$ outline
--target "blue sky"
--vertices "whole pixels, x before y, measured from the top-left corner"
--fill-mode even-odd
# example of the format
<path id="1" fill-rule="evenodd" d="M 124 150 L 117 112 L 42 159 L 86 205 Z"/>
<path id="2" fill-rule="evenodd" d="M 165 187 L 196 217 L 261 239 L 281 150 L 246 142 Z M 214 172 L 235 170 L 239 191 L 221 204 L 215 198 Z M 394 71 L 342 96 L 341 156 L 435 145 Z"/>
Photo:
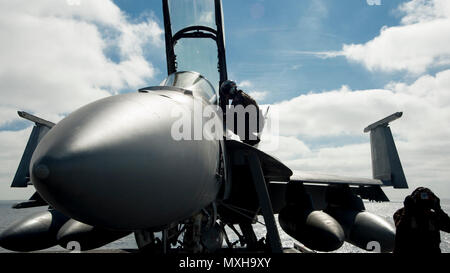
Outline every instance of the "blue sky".
<path id="1" fill-rule="evenodd" d="M 386 191 L 395 199 L 401 199 L 418 186 L 427 186 L 450 199 L 450 125 L 450 35 L 443 35 L 450 32 L 450 0 L 282 0 L 223 0 L 229 78 L 235 80 L 263 105 L 271 105 L 271 113 L 280 113 L 278 149 L 269 151 L 293 169 L 350 176 L 371 177 L 369 135 L 361 133 L 365 126 L 395 112 L 403 111 L 405 116 L 391 125 L 411 191 Z M 38 1 L 0 1 L 0 37 L 5 37 L 0 44 L 0 168 L 0 199 L 27 199 L 33 189 L 12 191 L 9 187 L 31 131 L 31 123 L 18 118 L 16 110 L 24 110 L 56 123 L 78 107 L 107 96 L 134 91 L 145 86 L 157 85 L 167 76 L 161 0 L 74 0 L 68 1 L 52 0 Z M 370 6 L 368 2 L 381 2 Z"/>
<path id="2" fill-rule="evenodd" d="M 223 4 L 226 33 L 227 59 L 229 77 L 239 82 L 250 81 L 254 83 L 254 89 L 271 91 L 263 103 L 270 103 L 282 101 L 310 91 L 317 92 L 339 88 L 343 85 L 347 85 L 354 89 L 381 88 L 391 81 L 402 79 L 410 81 L 405 73 L 373 73 L 361 68 L 361 65 L 350 62 L 343 57 L 323 59 L 307 54 L 294 54 L 298 51 L 313 52 L 341 50 L 343 44 L 364 43 L 377 36 L 383 26 L 398 25 L 402 15 L 397 9 L 402 0 L 386 1 L 379 5 L 369 5 L 363 0 L 342 1 L 326 0 L 291 0 L 275 1 L 251 0 L 247 1 L 225 0 Z M 116 0 L 115 3 L 132 18 L 138 19 L 143 14 L 153 14 L 162 26 L 161 1 L 144 1 Z M 153 62 L 164 76 L 165 70 L 165 60 L 152 57 Z"/>

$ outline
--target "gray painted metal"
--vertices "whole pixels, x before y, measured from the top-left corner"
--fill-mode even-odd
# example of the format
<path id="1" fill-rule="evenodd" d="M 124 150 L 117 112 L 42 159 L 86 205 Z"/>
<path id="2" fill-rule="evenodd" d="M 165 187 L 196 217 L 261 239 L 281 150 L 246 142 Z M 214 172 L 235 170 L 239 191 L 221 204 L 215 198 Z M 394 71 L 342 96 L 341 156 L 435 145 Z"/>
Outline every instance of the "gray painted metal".
<path id="1" fill-rule="evenodd" d="M 385 219 L 366 211 L 361 211 L 336 208 L 334 209 L 330 209 L 324 210 L 337 220 L 341 225 L 345 233 L 346 241 L 360 248 L 365 249 L 368 245 L 369 242 L 380 242 L 381 252 L 392 252 L 395 244 L 395 230 Z"/>
<path id="2" fill-rule="evenodd" d="M 27 187 L 30 180 L 29 167 L 30 161 L 33 153 L 37 145 L 40 141 L 45 135 L 55 124 L 51 122 L 22 111 L 18 111 L 18 115 L 23 118 L 32 121 L 36 124 L 33 128 L 29 138 L 17 170 L 12 183 L 10 187 Z"/>
<path id="3" fill-rule="evenodd" d="M 57 244 L 56 235 L 63 224 L 70 219 L 57 211 L 53 210 L 35 213 L 26 217 L 19 221 L 14 223 L 0 234 L 0 247 L 14 251 L 32 251 L 39 250 L 51 247 Z"/>
<path id="4" fill-rule="evenodd" d="M 391 130 L 387 124 L 392 121 L 397 119 L 402 116 L 402 113 L 396 113 L 366 128 L 365 132 L 370 131 L 371 153 L 373 178 L 382 180 L 385 186 L 392 186 L 395 188 L 409 188 L 403 170 L 392 134 Z"/>
<path id="5" fill-rule="evenodd" d="M 371 149 L 372 169 L 373 177 L 383 180 L 386 184 L 391 186 L 391 169 L 390 164 L 388 146 L 387 148 L 386 131 L 387 127 L 377 127 L 371 131 L 370 136 L 371 145 Z"/>
<path id="6" fill-rule="evenodd" d="M 187 95 L 191 95 L 193 94 L 192 91 L 184 89 L 179 87 L 171 86 L 150 86 L 152 87 L 148 87 L 137 90 L 140 92 L 148 93 L 150 91 L 177 91 L 183 93 Z"/>
<path id="7" fill-rule="evenodd" d="M 43 206 L 47 206 L 48 204 L 42 198 L 39 194 L 38 192 L 35 192 L 30 198 L 28 201 L 18 203 L 13 205 L 12 208 L 15 209 L 21 209 L 35 207 Z"/>
<path id="8" fill-rule="evenodd" d="M 280 212 L 278 217 L 280 225 L 284 231 L 307 247 L 314 250 L 329 252 L 340 248 L 345 240 L 344 232 L 341 226 L 333 217 L 322 211 L 304 211 L 298 207 L 290 207 L 288 206 Z"/>
<path id="9" fill-rule="evenodd" d="M 329 185 L 325 184 L 309 184 L 305 183 L 304 186 L 307 192 L 311 197 L 314 210 L 322 210 L 326 208 L 328 204 L 326 198 L 326 192 Z M 379 202 L 389 202 L 389 200 L 382 190 L 379 186 L 359 186 L 357 187 L 350 187 L 350 191 L 355 195 L 358 195 L 361 199 Z M 268 186 L 273 208 L 275 213 L 279 213 L 280 210 L 286 205 L 286 201 L 284 197 L 286 193 L 288 183 L 282 182 L 270 182 Z"/>
<path id="10" fill-rule="evenodd" d="M 262 168 L 266 181 L 289 181 L 289 179 L 292 175 L 292 171 L 284 164 L 280 161 L 274 157 L 252 146 L 246 144 L 242 142 L 234 140 L 226 140 L 225 142 L 227 150 L 238 150 L 247 151 L 255 153 L 258 157 L 261 163 Z M 241 162 L 244 164 L 246 162 Z"/>
<path id="11" fill-rule="evenodd" d="M 73 219 L 69 219 L 60 229 L 57 234 L 57 239 L 58 243 L 61 247 L 66 248 L 70 242 L 78 242 L 81 251 L 90 250 L 101 247 L 107 244 L 117 240 L 130 234 L 130 232 L 124 231 L 113 231 L 91 226 L 80 222 Z"/>
<path id="12" fill-rule="evenodd" d="M 175 72 L 176 72 L 176 57 L 174 51 L 174 46 L 172 38 L 172 30 L 170 17 L 170 13 L 169 9 L 168 0 L 162 0 L 163 13 L 164 15 L 165 38 L 166 58 L 168 76 L 169 75 Z"/>
<path id="13" fill-rule="evenodd" d="M 364 133 L 366 133 L 373 130 L 374 129 L 381 126 L 386 126 L 391 122 L 396 120 L 402 117 L 403 113 L 402 112 L 398 112 L 389 116 L 374 123 L 370 125 L 364 129 Z"/>
<path id="14" fill-rule="evenodd" d="M 171 116 L 171 112 L 174 107 L 184 107 L 193 112 L 194 100 L 205 103 L 202 99 L 176 92 L 163 90 L 147 93 L 134 93 L 109 97 L 92 103 L 83 107 L 69 115 L 60 122 L 44 137 L 35 150 L 30 165 L 31 179 L 38 192 L 52 206 L 75 219 L 90 225 L 113 229 L 130 230 L 153 228 L 181 220 L 190 216 L 214 201 L 222 183 L 216 176 L 219 158 L 219 141 L 206 139 L 192 141 L 188 140 L 176 141 L 171 136 L 171 126 L 180 118 Z"/>
<path id="15" fill-rule="evenodd" d="M 398 112 L 372 124 L 365 128 L 364 132 L 370 132 L 373 179 L 349 177 L 338 176 L 334 175 L 312 173 L 300 171 L 295 171 L 290 180 L 291 181 L 319 184 L 343 184 L 369 186 L 392 186 L 395 188 L 408 188 L 408 186 L 393 138 L 390 128 L 388 127 L 389 123 L 401 117 L 403 113 Z"/>
<path id="16" fill-rule="evenodd" d="M 338 222 L 329 215 L 322 211 L 315 210 L 311 196 L 307 191 L 306 187 L 300 183 L 291 182 L 286 186 L 285 195 L 286 206 L 280 211 L 278 217 L 280 225 L 286 233 L 304 244 L 309 248 L 320 251 L 332 251 L 337 249 L 342 246 L 345 238 L 343 229 Z"/>
<path id="17" fill-rule="evenodd" d="M 393 139 L 392 133 L 389 127 L 387 127 L 385 132 L 386 134 L 386 140 L 387 148 L 389 152 L 389 159 L 391 170 L 391 182 L 394 188 L 399 189 L 405 189 L 409 188 L 406 178 L 404 174 L 400 159 L 398 153 L 395 143 Z"/>
<path id="18" fill-rule="evenodd" d="M 338 184 L 361 185 L 383 185 L 382 181 L 378 179 L 374 179 L 360 178 L 340 176 L 334 175 L 322 174 L 312 173 L 300 171 L 294 171 L 294 174 L 291 176 L 290 181 L 297 182 L 301 182 L 321 184 Z"/>
<path id="19" fill-rule="evenodd" d="M 18 111 L 18 115 L 23 118 L 44 126 L 48 127 L 50 129 L 56 124 L 33 115 L 23 111 Z"/>
<path id="20" fill-rule="evenodd" d="M 30 175 L 29 174 L 29 164 L 33 153 L 38 143 L 39 132 L 41 128 L 46 128 L 44 127 L 34 126 L 31 133 L 29 138 L 25 149 L 13 180 L 11 186 L 12 187 L 27 187 Z"/>
<path id="21" fill-rule="evenodd" d="M 217 34 L 218 56 L 218 65 L 220 76 L 220 85 L 225 81 L 228 79 L 227 71 L 226 54 L 225 40 L 224 27 L 224 20 L 223 15 L 222 0 L 215 0 L 215 13 L 217 29 Z"/>
<path id="22" fill-rule="evenodd" d="M 264 179 L 263 172 L 261 168 L 261 164 L 257 155 L 253 152 L 249 152 L 247 156 L 248 163 L 250 167 L 251 173 L 263 215 L 267 231 L 268 242 L 271 248 L 272 253 L 282 253 L 283 251 L 280 238 L 275 220 L 273 211 L 265 180 Z"/>
<path id="23" fill-rule="evenodd" d="M 349 235 L 348 242 L 349 242 L 361 248 L 366 249 L 369 242 L 376 242 L 380 243 L 381 252 L 392 252 L 394 248 L 395 240 L 395 229 L 385 220 L 379 216 L 376 215 L 369 212 L 364 211 L 357 214 L 355 218 L 353 226 Z"/>

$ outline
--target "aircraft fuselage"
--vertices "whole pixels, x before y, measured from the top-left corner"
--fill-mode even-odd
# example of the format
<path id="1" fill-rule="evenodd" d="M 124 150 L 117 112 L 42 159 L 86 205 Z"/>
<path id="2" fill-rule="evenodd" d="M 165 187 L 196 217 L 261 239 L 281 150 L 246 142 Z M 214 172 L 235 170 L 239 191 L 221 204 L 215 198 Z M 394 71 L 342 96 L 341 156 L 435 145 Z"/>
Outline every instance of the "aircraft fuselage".
<path id="1" fill-rule="evenodd" d="M 172 126 L 179 118 L 171 113 L 175 107 L 181 107 L 188 111 L 192 111 L 195 103 L 209 104 L 204 99 L 177 91 L 164 90 L 116 95 L 99 100 L 87 105 L 72 113 L 57 124 L 41 141 L 34 152 L 30 166 L 31 181 L 44 199 L 52 206 L 68 216 L 87 224 L 113 229 L 132 230 L 155 228 L 189 217 L 215 200 L 222 183 L 217 174 L 220 152 L 220 141 L 203 138 L 195 141 L 175 140 L 171 137 Z"/>

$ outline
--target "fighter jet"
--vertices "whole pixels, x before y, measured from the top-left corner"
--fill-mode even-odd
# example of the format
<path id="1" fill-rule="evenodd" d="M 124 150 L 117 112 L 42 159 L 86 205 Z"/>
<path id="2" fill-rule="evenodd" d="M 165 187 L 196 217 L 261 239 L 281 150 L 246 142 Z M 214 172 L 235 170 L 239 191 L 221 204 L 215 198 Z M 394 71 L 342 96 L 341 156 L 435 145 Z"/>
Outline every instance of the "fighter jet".
<path id="1" fill-rule="evenodd" d="M 0 235 L 0 246 L 13 251 L 35 251 L 59 245 L 64 248 L 77 247 L 82 251 L 98 248 L 133 233 L 140 251 L 152 253 L 215 253 L 223 251 L 241 251 L 279 253 L 284 252 L 278 230 L 278 223 L 284 231 L 309 249 L 317 251 L 335 251 L 347 242 L 364 249 L 376 242 L 383 253 L 393 251 L 395 231 L 389 222 L 365 210 L 363 200 L 389 201 L 381 187 L 408 188 L 389 125 L 392 121 L 401 117 L 402 113 L 396 113 L 367 127 L 364 131 L 370 132 L 373 178 L 367 179 L 316 174 L 292 170 L 273 156 L 240 141 L 227 138 L 174 139 L 173 124 L 180 120 L 172 111 L 177 108 L 192 114 L 196 105 L 217 109 L 214 118 L 223 123 L 222 103 L 218 91 L 220 84 L 228 79 L 227 73 L 222 5 L 221 0 L 184 1 L 162 0 L 164 19 L 168 77 L 158 86 L 147 87 L 134 92 L 111 96 L 88 104 L 68 115 L 56 124 L 20 111 L 19 116 L 35 123 L 11 187 L 35 186 L 36 192 L 28 201 L 13 206 L 18 209 L 48 205 L 48 210 L 31 215 L 13 224 Z M 262 219 L 266 229 L 266 236 L 258 239 L 255 233 L 255 226 Z M 229 232 L 235 232 L 239 241 L 231 242 Z M 209 118 L 201 114 L 201 122 L 207 122 Z"/>

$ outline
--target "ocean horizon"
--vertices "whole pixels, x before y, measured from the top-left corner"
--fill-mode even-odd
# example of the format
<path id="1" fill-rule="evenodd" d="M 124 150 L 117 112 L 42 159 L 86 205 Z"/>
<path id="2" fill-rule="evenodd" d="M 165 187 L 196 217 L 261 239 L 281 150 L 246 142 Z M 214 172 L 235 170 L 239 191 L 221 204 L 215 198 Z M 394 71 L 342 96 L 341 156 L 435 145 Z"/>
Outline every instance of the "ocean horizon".
<path id="1" fill-rule="evenodd" d="M 46 206 L 37 208 L 19 209 L 11 209 L 12 205 L 22 201 L 20 200 L 0 200 L 0 233 L 16 221 L 20 220 L 27 216 L 36 212 L 48 210 Z M 393 214 L 403 206 L 403 201 L 392 201 L 383 203 L 369 202 L 365 201 L 364 203 L 366 210 L 375 214 L 385 219 L 394 227 Z M 133 234 L 127 236 L 98 249 L 100 250 L 131 249 L 138 249 Z M 332 253 L 368 253 L 368 251 L 361 249 L 348 243 L 344 243 L 344 245 Z M 297 241 L 288 235 L 278 226 L 279 231 L 283 246 L 284 247 L 292 248 Z M 441 232 L 441 244 L 440 246 L 443 253 L 450 253 L 450 233 Z M 256 236 L 260 238 L 265 236 L 265 228 L 260 224 L 254 225 Z M 441 208 L 448 214 L 450 211 L 450 199 L 441 199 Z M 238 238 L 228 227 L 227 230 L 230 241 L 236 241 Z M 68 251 L 59 246 L 55 246 L 41 251 Z M 0 253 L 7 253 L 11 251 L 0 247 Z M 263 222 L 262 216 L 261 221 Z"/>

